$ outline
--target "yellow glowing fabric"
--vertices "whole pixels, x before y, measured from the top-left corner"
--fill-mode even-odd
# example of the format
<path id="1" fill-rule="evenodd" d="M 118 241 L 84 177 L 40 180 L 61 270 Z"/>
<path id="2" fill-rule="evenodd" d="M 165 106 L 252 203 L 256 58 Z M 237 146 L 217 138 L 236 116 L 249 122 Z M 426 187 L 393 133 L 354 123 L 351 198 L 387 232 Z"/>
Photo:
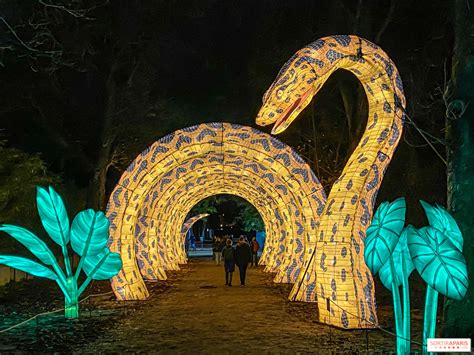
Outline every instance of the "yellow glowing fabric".
<path id="1" fill-rule="evenodd" d="M 305 271 L 300 273 L 290 295 L 290 300 L 318 301 L 320 321 L 333 325 L 346 328 L 365 328 L 377 323 L 373 277 L 364 262 L 364 244 L 366 229 L 370 223 L 377 193 L 386 169 L 401 136 L 405 101 L 401 79 L 395 66 L 386 53 L 377 46 L 356 36 L 339 35 L 320 39 L 299 50 L 283 67 L 272 85 L 264 95 L 263 104 L 256 120 L 259 125 L 275 124 L 272 133 L 283 132 L 311 100 L 331 74 L 338 69 L 345 69 L 353 73 L 361 82 L 366 92 L 369 108 L 367 125 L 363 137 L 349 159 L 341 175 L 332 187 L 326 203 L 315 213 L 314 219 L 318 221 L 317 238 L 315 253 L 305 253 Z"/>
<path id="2" fill-rule="evenodd" d="M 185 250 L 184 245 L 186 242 L 186 235 L 191 227 L 199 220 L 209 216 L 209 214 L 207 213 L 202 213 L 189 218 L 189 219 L 184 222 L 181 229 L 181 237 L 184 242 L 182 247 L 181 252 L 178 256 L 178 263 L 183 264 L 181 263 L 186 263 L 187 259 Z"/>
<path id="3" fill-rule="evenodd" d="M 276 273 L 275 282 L 293 283 L 302 269 L 305 254 L 311 255 L 316 243 L 315 232 L 318 223 L 313 214 L 326 200 L 322 187 L 311 169 L 293 149 L 271 136 L 253 128 L 227 123 L 210 123 L 185 128 L 162 138 L 140 154 L 124 173 L 111 195 L 107 211 L 110 222 L 111 250 L 120 252 L 123 262 L 123 267 L 119 274 L 112 279 L 112 287 L 118 299 L 123 300 L 145 299 L 149 295 L 144 280 L 154 281 L 166 279 L 166 270 L 177 270 L 184 261 L 181 229 L 188 213 L 195 204 L 209 196 L 225 193 L 242 197 L 255 206 L 265 223 L 267 238 L 260 263 L 265 265 L 265 270 Z"/>
<path id="4" fill-rule="evenodd" d="M 145 299 L 149 296 L 144 281 L 166 280 L 166 270 L 179 270 L 179 264 L 185 261 L 180 230 L 188 213 L 196 203 L 209 196 L 225 193 L 240 196 L 255 206 L 264 220 L 267 238 L 260 262 L 268 272 L 275 272 L 275 282 L 294 283 L 289 299 L 318 303 L 320 321 L 345 328 L 369 328 L 377 323 L 374 286 L 371 274 L 363 261 L 365 233 L 371 218 L 378 189 L 402 132 L 404 99 L 401 79 L 394 64 L 378 46 L 354 36 L 333 36 L 318 40 L 297 52 L 283 68 L 263 98 L 264 103 L 257 118 L 257 123 L 263 125 L 275 123 L 272 133 L 283 132 L 319 90 L 330 75 L 337 69 L 347 69 L 359 78 L 367 94 L 369 113 L 365 133 L 330 192 L 328 200 L 317 178 L 307 165 L 292 149 L 276 139 L 253 128 L 224 123 L 210 123 L 189 127 L 162 138 L 139 155 L 122 176 L 111 196 L 107 211 L 110 222 L 111 250 L 120 252 L 124 267 L 112 281 L 113 290 L 119 300 Z"/>

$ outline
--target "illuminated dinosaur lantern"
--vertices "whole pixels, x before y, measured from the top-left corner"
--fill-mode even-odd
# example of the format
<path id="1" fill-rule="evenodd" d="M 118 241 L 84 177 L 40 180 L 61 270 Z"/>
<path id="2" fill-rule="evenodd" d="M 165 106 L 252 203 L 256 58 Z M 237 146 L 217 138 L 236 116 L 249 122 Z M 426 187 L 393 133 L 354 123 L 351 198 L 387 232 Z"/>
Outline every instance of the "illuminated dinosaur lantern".
<path id="1" fill-rule="evenodd" d="M 371 42 L 356 36 L 338 35 L 320 39 L 299 50 L 283 67 L 263 98 L 263 103 L 255 122 L 261 126 L 273 124 L 272 134 L 282 133 L 310 102 L 333 72 L 341 68 L 352 72 L 360 81 L 366 93 L 368 102 L 368 117 L 366 129 L 358 145 L 350 157 L 340 176 L 332 187 L 325 204 L 316 211 L 317 219 L 316 246 L 304 254 L 304 272 L 300 273 L 290 295 L 290 300 L 318 302 L 320 320 L 326 323 L 347 328 L 364 328 L 377 324 L 373 279 L 364 261 L 364 242 L 367 229 L 370 223 L 376 198 L 383 176 L 401 136 L 404 117 L 405 100 L 401 78 L 394 64 L 383 50 Z"/>
<path id="2" fill-rule="evenodd" d="M 264 103 L 255 122 L 260 125 L 275 124 L 272 134 L 284 131 L 311 100 L 331 74 L 338 69 L 350 70 L 362 82 L 369 104 L 369 115 L 366 131 L 328 197 L 318 179 L 305 161 L 290 147 L 273 137 L 253 128 L 223 122 L 206 123 L 181 129 L 158 140 L 139 155 L 125 171 L 110 197 L 107 212 L 110 223 L 110 249 L 121 254 L 123 268 L 112 280 L 112 287 L 119 300 L 145 300 L 149 295 L 144 281 L 166 280 L 166 270 L 178 270 L 183 248 L 180 230 L 189 212 L 196 203 L 210 196 L 225 193 L 242 197 L 256 207 L 265 224 L 266 240 L 260 261 L 266 271 L 275 273 L 275 282 L 295 283 L 289 299 L 308 302 L 318 302 L 320 320 L 331 325 L 347 328 L 367 328 L 377 324 L 373 278 L 364 261 L 364 242 L 366 230 L 370 222 L 378 189 L 402 132 L 404 98 L 401 79 L 394 64 L 378 46 L 356 36 L 330 36 L 316 41 L 297 52 L 282 69 L 263 99 Z"/>

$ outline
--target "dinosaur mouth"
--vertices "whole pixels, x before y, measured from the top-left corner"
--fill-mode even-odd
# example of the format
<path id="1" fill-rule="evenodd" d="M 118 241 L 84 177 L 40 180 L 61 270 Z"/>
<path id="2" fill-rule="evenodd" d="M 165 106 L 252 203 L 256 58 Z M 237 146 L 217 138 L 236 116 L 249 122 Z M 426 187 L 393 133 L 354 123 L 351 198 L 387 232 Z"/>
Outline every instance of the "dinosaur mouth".
<path id="1" fill-rule="evenodd" d="M 278 134 L 284 131 L 294 120 L 302 110 L 308 104 L 307 99 L 311 92 L 312 89 L 308 90 L 301 96 L 294 101 L 292 105 L 287 108 L 277 120 L 274 125 L 272 129 L 271 134 Z"/>

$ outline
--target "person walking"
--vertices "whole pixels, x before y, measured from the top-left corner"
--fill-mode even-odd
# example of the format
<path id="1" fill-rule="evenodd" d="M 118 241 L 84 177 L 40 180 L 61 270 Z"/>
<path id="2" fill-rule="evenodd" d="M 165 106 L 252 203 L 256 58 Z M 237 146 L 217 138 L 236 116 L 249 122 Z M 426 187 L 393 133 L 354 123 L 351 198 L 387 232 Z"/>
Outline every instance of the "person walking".
<path id="1" fill-rule="evenodd" d="M 191 233 L 190 240 L 191 247 L 192 251 L 196 251 L 196 239 L 194 235 L 194 234 Z"/>
<path id="2" fill-rule="evenodd" d="M 218 235 L 217 237 L 215 237 L 213 244 L 213 250 L 215 262 L 216 265 L 220 265 L 222 252 L 223 246 L 222 248 L 221 239 Z"/>
<path id="3" fill-rule="evenodd" d="M 235 262 L 239 268 L 241 287 L 245 286 L 246 271 L 249 263 L 251 261 L 252 255 L 250 246 L 245 241 L 244 237 L 240 235 L 239 241 L 236 247 L 235 254 Z"/>
<path id="4" fill-rule="evenodd" d="M 251 261 L 251 265 L 252 267 L 255 263 L 255 266 L 258 266 L 258 251 L 260 248 L 260 246 L 257 240 L 256 241 L 256 237 L 254 237 L 252 238 L 251 247 L 252 254 Z"/>
<path id="5" fill-rule="evenodd" d="M 224 237 L 220 237 L 220 240 L 219 251 L 222 252 L 222 250 L 226 245 L 227 240 L 227 236 L 222 236 Z"/>
<path id="6" fill-rule="evenodd" d="M 233 247 L 232 246 L 232 241 L 233 240 L 229 239 L 226 241 L 226 245 L 223 249 L 222 252 L 222 258 L 224 262 L 225 275 L 226 281 L 225 285 L 231 287 L 232 285 L 232 279 L 233 273 L 235 269 L 235 251 Z"/>

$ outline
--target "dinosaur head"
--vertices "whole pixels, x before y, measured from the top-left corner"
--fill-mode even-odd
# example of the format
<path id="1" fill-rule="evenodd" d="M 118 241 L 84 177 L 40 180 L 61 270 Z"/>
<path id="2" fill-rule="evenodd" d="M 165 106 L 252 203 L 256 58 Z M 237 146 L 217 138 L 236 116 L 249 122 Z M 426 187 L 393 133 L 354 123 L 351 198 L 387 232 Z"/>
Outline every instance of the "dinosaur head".
<path id="1" fill-rule="evenodd" d="M 303 109 L 311 102 L 312 98 L 317 92 L 315 84 L 318 77 L 314 68 L 314 62 L 311 62 L 312 58 L 307 55 L 309 49 L 303 48 L 294 55 L 282 68 L 274 81 L 263 97 L 263 104 L 257 116 L 256 121 L 258 125 L 264 126 L 275 123 L 274 124 L 271 134 L 277 134 L 283 132 L 296 118 Z"/>

